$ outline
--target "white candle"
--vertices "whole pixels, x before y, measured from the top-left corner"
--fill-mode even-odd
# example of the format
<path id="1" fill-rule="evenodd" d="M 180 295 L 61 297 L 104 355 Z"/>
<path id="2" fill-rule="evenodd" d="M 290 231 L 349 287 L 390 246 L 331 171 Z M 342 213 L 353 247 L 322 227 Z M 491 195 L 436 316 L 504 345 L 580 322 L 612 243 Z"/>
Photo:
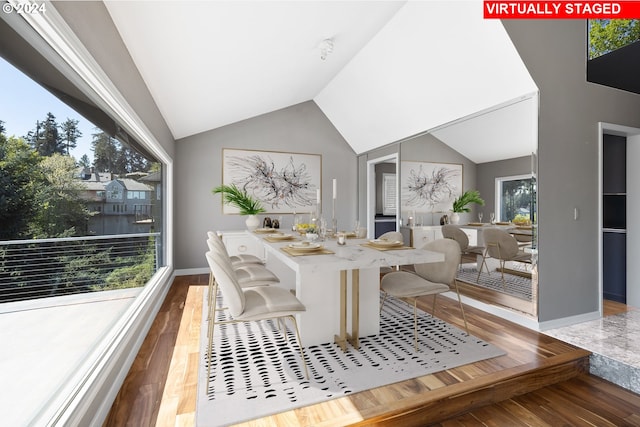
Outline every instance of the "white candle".
<path id="1" fill-rule="evenodd" d="M 333 199 L 336 199 L 337 197 L 337 181 L 334 177 L 333 182 Z"/>
<path id="2" fill-rule="evenodd" d="M 321 193 L 320 189 L 317 189 L 317 203 L 319 204 L 321 200 Z"/>

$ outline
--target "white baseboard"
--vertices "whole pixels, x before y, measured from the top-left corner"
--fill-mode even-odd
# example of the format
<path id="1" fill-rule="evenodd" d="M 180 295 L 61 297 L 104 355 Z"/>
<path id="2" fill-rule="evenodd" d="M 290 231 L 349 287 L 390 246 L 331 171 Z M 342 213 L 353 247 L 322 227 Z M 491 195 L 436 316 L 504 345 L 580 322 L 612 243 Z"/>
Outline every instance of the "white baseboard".
<path id="1" fill-rule="evenodd" d="M 545 331 L 584 322 L 600 319 L 601 317 L 600 313 L 597 311 L 594 312 L 586 313 L 578 315 L 557 319 L 546 321 L 540 323 L 540 331 Z"/>
<path id="2" fill-rule="evenodd" d="M 539 324 L 536 319 L 502 308 L 498 306 L 487 304 L 477 300 L 461 295 L 462 302 L 465 304 L 502 318 L 504 319 L 533 330 L 539 331 Z M 453 292 L 446 292 L 444 295 L 452 299 L 457 300 L 457 294 Z"/>
<path id="3" fill-rule="evenodd" d="M 175 276 L 197 275 L 202 274 L 209 274 L 210 271 L 209 268 L 204 267 L 202 268 L 180 269 L 174 271 Z"/>

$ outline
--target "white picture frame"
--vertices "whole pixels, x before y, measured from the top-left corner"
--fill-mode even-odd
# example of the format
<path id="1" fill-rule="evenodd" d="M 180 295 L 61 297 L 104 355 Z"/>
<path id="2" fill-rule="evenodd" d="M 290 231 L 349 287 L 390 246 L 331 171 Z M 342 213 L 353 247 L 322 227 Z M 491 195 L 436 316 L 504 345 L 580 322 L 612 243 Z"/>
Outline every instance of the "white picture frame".
<path id="1" fill-rule="evenodd" d="M 428 212 L 445 212 L 450 211 L 454 200 L 462 194 L 463 184 L 463 164 L 401 161 L 401 170 L 402 183 L 401 192 L 401 207 L 403 211 Z"/>
<path id="2" fill-rule="evenodd" d="M 222 183 L 226 185 L 233 184 L 244 190 L 261 202 L 267 213 L 287 214 L 297 212 L 308 212 L 315 209 L 317 190 L 321 190 L 322 174 L 322 156 L 318 154 L 270 151 L 232 149 L 224 148 L 222 157 L 223 167 Z M 233 206 L 223 204 L 223 214 L 238 214 L 238 209 Z"/>

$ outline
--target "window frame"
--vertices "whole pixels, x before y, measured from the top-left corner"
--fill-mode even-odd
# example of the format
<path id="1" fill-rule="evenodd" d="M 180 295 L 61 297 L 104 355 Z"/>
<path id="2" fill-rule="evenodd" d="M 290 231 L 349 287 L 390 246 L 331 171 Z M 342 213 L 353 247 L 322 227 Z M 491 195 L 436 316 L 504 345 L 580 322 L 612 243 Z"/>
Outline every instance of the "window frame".
<path id="1" fill-rule="evenodd" d="M 154 319 L 162 304 L 173 279 L 173 202 L 174 198 L 173 177 L 174 169 L 173 160 L 98 64 L 55 8 L 54 3 L 47 3 L 47 13 L 35 14 L 3 14 L 2 19 L 76 88 L 89 98 L 97 107 L 115 119 L 119 127 L 132 137 L 157 160 L 162 163 L 162 205 L 164 226 L 162 243 L 164 262 L 110 331 L 99 338 L 93 350 L 86 356 L 85 363 L 78 367 L 76 374 L 60 386 L 60 392 L 43 403 L 32 423 L 39 425 L 85 425 L 102 424 L 121 385 Z"/>
<path id="2" fill-rule="evenodd" d="M 533 181 L 536 177 L 532 174 L 523 174 L 519 175 L 516 175 L 500 177 L 495 177 L 495 207 L 494 205 L 495 219 L 497 221 L 509 221 L 509 219 L 502 219 L 502 188 L 504 182 L 522 180 L 527 180 Z M 533 206 L 531 206 L 530 215 L 534 215 Z"/>

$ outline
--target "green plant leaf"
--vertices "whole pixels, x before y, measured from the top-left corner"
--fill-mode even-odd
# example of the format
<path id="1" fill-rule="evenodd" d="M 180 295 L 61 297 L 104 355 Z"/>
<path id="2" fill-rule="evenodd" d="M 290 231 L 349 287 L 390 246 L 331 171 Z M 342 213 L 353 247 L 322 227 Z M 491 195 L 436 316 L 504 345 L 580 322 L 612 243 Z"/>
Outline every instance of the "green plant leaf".
<path id="1" fill-rule="evenodd" d="M 239 188 L 234 184 L 229 185 L 222 185 L 215 187 L 212 191 L 213 194 L 222 194 L 223 202 L 226 204 L 234 206 L 238 208 L 241 215 L 253 215 L 261 213 L 265 211 L 260 202 L 249 195 L 245 190 Z"/>
<path id="2" fill-rule="evenodd" d="M 465 212 L 470 212 L 471 208 L 467 205 L 474 203 L 482 206 L 486 203 L 480 196 L 479 191 L 475 190 L 468 190 L 462 194 L 453 202 L 452 211 L 460 213 Z"/>

